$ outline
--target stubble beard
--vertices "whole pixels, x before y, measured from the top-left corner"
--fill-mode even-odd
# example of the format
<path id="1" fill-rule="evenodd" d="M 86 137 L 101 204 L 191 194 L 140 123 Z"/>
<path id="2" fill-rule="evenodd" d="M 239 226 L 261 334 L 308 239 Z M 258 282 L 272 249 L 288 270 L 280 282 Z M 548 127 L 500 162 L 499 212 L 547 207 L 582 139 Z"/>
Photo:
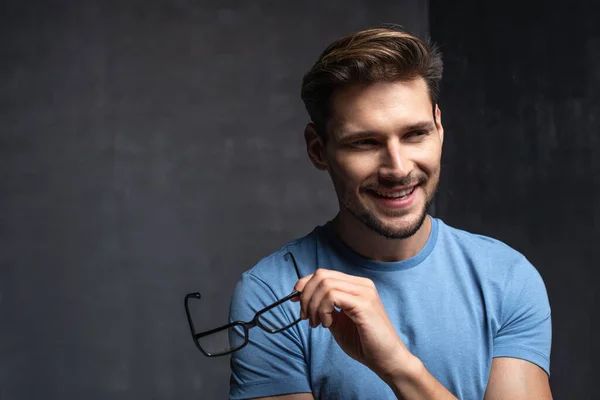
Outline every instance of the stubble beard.
<path id="1" fill-rule="evenodd" d="M 423 224 L 427 216 L 427 211 L 433 202 L 440 180 L 433 177 L 432 178 L 438 180 L 432 188 L 431 193 L 425 190 L 423 182 L 420 182 L 419 187 L 424 190 L 426 199 L 423 207 L 419 211 L 417 215 L 416 221 L 405 226 L 397 228 L 384 223 L 381 219 L 376 216 L 374 212 L 367 207 L 357 199 L 350 195 L 345 196 L 342 206 L 352 215 L 374 232 L 389 239 L 406 239 L 411 237 L 419 231 Z"/>

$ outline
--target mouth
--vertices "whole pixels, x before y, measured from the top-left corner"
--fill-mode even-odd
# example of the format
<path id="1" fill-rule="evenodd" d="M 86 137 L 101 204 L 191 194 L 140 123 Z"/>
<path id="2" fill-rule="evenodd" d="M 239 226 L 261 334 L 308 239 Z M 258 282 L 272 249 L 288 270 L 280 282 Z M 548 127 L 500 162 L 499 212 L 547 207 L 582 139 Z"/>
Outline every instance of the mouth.
<path id="1" fill-rule="evenodd" d="M 400 190 L 388 191 L 370 190 L 375 196 L 386 199 L 399 200 L 405 199 L 412 194 L 417 186 L 416 185 L 411 187 Z"/>
<path id="2" fill-rule="evenodd" d="M 407 210 L 413 206 L 417 200 L 418 189 L 419 185 L 414 185 L 410 187 L 404 187 L 400 189 L 395 189 L 393 190 L 381 188 L 367 190 L 367 192 L 375 202 L 375 203 L 379 209 L 385 212 L 392 210 L 398 211 L 403 210 Z"/>

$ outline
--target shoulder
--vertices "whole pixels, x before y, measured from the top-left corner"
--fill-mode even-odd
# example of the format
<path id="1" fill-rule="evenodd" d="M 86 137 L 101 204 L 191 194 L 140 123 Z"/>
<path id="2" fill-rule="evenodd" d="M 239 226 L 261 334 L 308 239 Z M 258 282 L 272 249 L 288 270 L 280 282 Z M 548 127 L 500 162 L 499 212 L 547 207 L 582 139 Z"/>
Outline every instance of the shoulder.
<path id="1" fill-rule="evenodd" d="M 491 252 L 495 255 L 502 255 L 510 257 L 520 257 L 523 255 L 504 242 L 495 238 L 478 233 L 471 232 L 448 225 L 442 220 L 437 218 L 439 229 L 439 236 L 449 244 L 460 248 L 471 253 L 476 252 Z"/>
<path id="2" fill-rule="evenodd" d="M 243 273 L 238 285 L 237 290 L 253 290 L 259 286 L 272 292 L 277 298 L 289 294 L 295 284 L 300 277 L 307 275 L 310 271 L 311 266 L 315 265 L 317 243 L 322 226 L 317 226 L 309 233 L 301 237 L 288 242 L 277 250 L 261 259 L 251 268 Z"/>
<path id="3" fill-rule="evenodd" d="M 545 320 L 551 311 L 544 281 L 538 269 L 521 253 L 500 240 L 451 227 L 439 221 L 440 230 L 439 237 L 445 260 L 451 259 L 454 266 L 461 270 L 461 276 L 468 276 L 472 278 L 467 280 L 480 289 L 486 299 L 486 303 L 495 313 L 494 317 L 498 324 L 497 328 L 509 322 L 529 314 L 534 319 Z"/>
<path id="4" fill-rule="evenodd" d="M 443 221 L 439 221 L 438 243 L 444 260 L 450 260 L 455 268 L 460 269 L 462 275 L 470 276 L 475 285 L 481 288 L 488 295 L 498 300 L 493 303 L 506 305 L 519 303 L 522 298 L 533 297 L 547 304 L 547 296 L 544 281 L 537 267 L 523 254 L 502 241 L 485 235 L 469 232 L 446 225 Z"/>
<path id="5" fill-rule="evenodd" d="M 454 261 L 453 265 L 460 265 L 476 282 L 490 298 L 490 301 L 505 312 L 507 309 L 514 310 L 519 307 L 528 307 L 527 303 L 541 307 L 544 314 L 549 308 L 547 294 L 544 282 L 540 273 L 525 255 L 500 240 L 486 236 L 451 227 L 439 220 L 439 239 L 445 258 Z"/>
<path id="6" fill-rule="evenodd" d="M 537 273 L 536 269 L 527 258 L 524 254 L 502 241 L 479 233 L 474 233 L 447 225 L 442 220 L 438 219 L 439 232 L 438 239 L 443 251 L 449 256 L 461 258 L 482 272 L 498 274 L 506 274 L 511 275 L 515 273 Z"/>

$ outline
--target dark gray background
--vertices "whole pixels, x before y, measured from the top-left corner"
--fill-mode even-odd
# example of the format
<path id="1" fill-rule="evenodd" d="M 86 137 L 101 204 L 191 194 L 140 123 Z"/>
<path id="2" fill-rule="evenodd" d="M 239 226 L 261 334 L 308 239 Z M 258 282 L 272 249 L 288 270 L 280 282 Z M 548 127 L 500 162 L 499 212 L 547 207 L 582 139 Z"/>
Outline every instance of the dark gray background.
<path id="1" fill-rule="evenodd" d="M 299 97 L 300 79 L 326 45 L 343 34 L 382 23 L 398 23 L 421 35 L 429 31 L 444 47 L 446 70 L 441 102 L 446 130 L 444 166 L 436 213 L 455 226 L 495 236 L 525 253 L 539 269 L 548 287 L 554 318 L 552 381 L 555 399 L 592 398 L 593 331 L 597 318 L 593 313 L 598 264 L 600 155 L 598 133 L 600 76 L 599 33 L 591 4 L 580 0 L 528 8 L 516 2 L 502 10 L 474 1 L 301 1 L 297 2 L 167 1 L 3 2 L 0 11 L 0 191 L 0 399 L 134 399 L 227 398 L 229 360 L 203 358 L 190 341 L 183 310 L 184 293 L 202 291 L 199 330 L 226 322 L 229 297 L 241 272 L 289 240 L 298 237 L 332 217 L 337 207 L 328 176 L 313 169 L 305 154 L 302 133 L 307 117 Z"/>
<path id="2" fill-rule="evenodd" d="M 499 238 L 524 253 L 538 269 L 546 282 L 553 314 L 553 342 L 551 366 L 551 384 L 555 399 L 598 399 L 592 382 L 600 376 L 592 373 L 592 365 L 600 356 L 597 337 L 598 312 L 594 304 L 599 278 L 600 256 L 598 249 L 600 241 L 600 14 L 590 1 L 578 0 L 545 2 L 525 1 L 484 2 L 473 0 L 448 1 L 431 0 L 431 36 L 443 43 L 446 65 L 441 103 L 446 136 L 441 187 L 437 201 L 437 214 L 451 224 Z"/>
<path id="3" fill-rule="evenodd" d="M 4 2 L 0 14 L 2 41 L 0 89 L 1 217 L 0 328 L 0 399 L 218 399 L 228 397 L 228 359 L 207 359 L 193 346 L 183 308 L 183 295 L 196 290 L 202 293 L 199 330 L 226 323 L 230 295 L 241 273 L 286 242 L 305 234 L 334 215 L 337 203 L 327 175 L 314 170 L 305 153 L 302 133 L 308 118 L 299 96 L 301 79 L 326 45 L 341 35 L 386 22 L 399 23 L 418 33 L 427 33 L 427 1 L 382 2 L 375 7 L 368 1 L 164 1 Z"/>

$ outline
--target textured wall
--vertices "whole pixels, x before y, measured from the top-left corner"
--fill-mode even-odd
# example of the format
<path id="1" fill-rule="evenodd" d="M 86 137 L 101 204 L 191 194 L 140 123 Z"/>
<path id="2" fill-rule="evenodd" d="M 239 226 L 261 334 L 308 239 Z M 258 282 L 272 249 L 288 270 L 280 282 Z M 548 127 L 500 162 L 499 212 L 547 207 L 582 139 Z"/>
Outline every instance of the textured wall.
<path id="1" fill-rule="evenodd" d="M 305 154 L 302 132 L 307 116 L 299 97 L 301 78 L 327 44 L 342 34 L 382 23 L 399 23 L 420 34 L 427 31 L 427 1 L 420 1 L 307 1 L 90 1 L 4 1 L 0 11 L 1 53 L 0 100 L 0 399 L 7 399 L 216 399 L 228 396 L 228 359 L 206 359 L 195 349 L 188 332 L 183 307 L 183 294 L 197 290 L 203 294 L 198 329 L 211 328 L 226 321 L 230 294 L 241 272 L 291 239 L 304 234 L 333 216 L 336 198 L 326 175 L 315 171 Z"/>
<path id="2" fill-rule="evenodd" d="M 437 201 L 437 214 L 451 224 L 499 238 L 524 253 L 540 271 L 546 283 L 553 312 L 553 348 L 551 364 L 551 383 L 556 399 L 592 399 L 592 360 L 599 358 L 597 329 L 598 313 L 593 307 L 599 278 L 600 205 L 600 31 L 596 5 L 582 0 L 543 2 L 486 2 L 463 0 L 452 2 L 434 0 L 430 4 L 432 38 L 443 45 L 446 65 L 441 104 L 446 134 L 441 188 Z"/>

